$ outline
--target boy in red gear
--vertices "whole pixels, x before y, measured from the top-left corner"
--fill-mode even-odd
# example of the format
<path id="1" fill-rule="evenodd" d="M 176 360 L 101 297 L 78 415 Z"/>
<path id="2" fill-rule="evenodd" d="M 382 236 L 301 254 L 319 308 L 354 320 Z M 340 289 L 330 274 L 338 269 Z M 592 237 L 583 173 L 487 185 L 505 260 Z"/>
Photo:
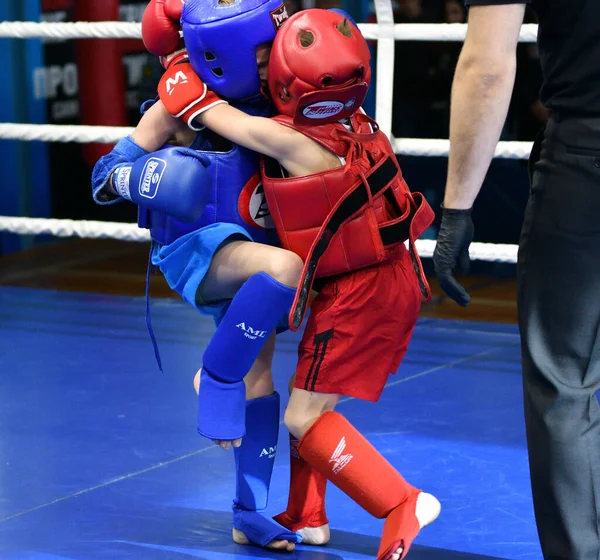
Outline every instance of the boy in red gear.
<path id="1" fill-rule="evenodd" d="M 264 154 L 263 184 L 283 245 L 305 258 L 305 269 L 290 321 L 296 329 L 301 321 L 315 271 L 321 284 L 301 342 L 295 382 L 285 416 L 285 424 L 299 444 L 291 449 L 298 462 L 292 461 L 292 488 L 289 509 L 276 520 L 297 530 L 326 524 L 322 500 L 326 478 L 334 483 L 374 516 L 386 519 L 377 560 L 398 560 L 405 557 L 418 531 L 437 517 L 441 508 L 436 498 L 411 486 L 357 430 L 334 409 L 342 394 L 377 401 L 389 374 L 396 371 L 404 355 L 418 315 L 422 293 L 428 291 L 412 241 L 429 223 L 426 203 L 416 204 L 402 179 L 389 141 L 360 110 L 370 79 L 368 46 L 359 31 L 339 14 L 323 10 L 305 10 L 288 19 L 276 37 L 270 57 L 268 82 L 270 94 L 282 116 L 272 119 L 249 116 L 225 104 L 218 104 L 187 63 L 169 67 L 159 86 L 159 95 L 167 110 L 190 124 L 193 120 L 237 144 Z M 412 244 L 409 254 L 398 236 L 398 230 L 407 232 Z M 298 491 L 301 485 L 310 503 L 303 509 Z M 412 228 L 422 210 L 420 232 Z M 174 75 L 185 76 L 174 84 Z"/>

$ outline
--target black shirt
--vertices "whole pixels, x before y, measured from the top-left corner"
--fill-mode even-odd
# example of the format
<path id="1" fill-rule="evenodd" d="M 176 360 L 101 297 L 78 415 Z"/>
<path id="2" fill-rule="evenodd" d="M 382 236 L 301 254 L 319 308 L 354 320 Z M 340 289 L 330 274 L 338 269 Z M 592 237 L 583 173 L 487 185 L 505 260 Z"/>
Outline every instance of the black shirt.
<path id="1" fill-rule="evenodd" d="M 535 11 L 539 21 L 538 41 L 542 71 L 544 80 L 539 97 L 545 106 L 552 110 L 571 115 L 600 117 L 600 0 L 466 0 L 467 6 L 530 3 Z"/>

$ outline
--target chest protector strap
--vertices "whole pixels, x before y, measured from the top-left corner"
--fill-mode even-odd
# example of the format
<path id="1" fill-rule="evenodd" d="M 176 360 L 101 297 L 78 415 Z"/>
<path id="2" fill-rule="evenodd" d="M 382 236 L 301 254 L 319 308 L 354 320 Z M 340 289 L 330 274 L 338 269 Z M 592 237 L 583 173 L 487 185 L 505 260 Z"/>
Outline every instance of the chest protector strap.
<path id="1" fill-rule="evenodd" d="M 290 313 L 290 328 L 295 331 L 300 327 L 303 321 L 319 261 L 329 246 L 331 241 L 342 226 L 358 214 L 371 200 L 379 195 L 397 177 L 398 169 L 391 157 L 387 157 L 384 162 L 348 191 L 333 208 L 317 234 L 306 258 L 296 295 Z M 427 301 L 432 297 L 414 242 L 429 227 L 435 215 L 421 193 L 408 194 L 410 205 L 409 209 L 404 215 L 388 224 L 379 226 L 379 232 L 383 245 L 387 248 L 408 240 L 410 253 L 414 268 L 418 278 L 421 292 Z"/>
<path id="2" fill-rule="evenodd" d="M 411 193 L 405 182 L 389 141 L 379 130 L 375 122 L 361 112 L 352 117 L 348 128 L 338 123 L 311 127 L 299 126 L 288 117 L 279 116 L 274 119 L 300 132 L 319 143 L 345 161 L 344 166 L 302 177 L 282 178 L 277 176 L 277 165 L 267 159 L 262 161 L 263 184 L 273 219 L 284 248 L 293 251 L 304 260 L 304 268 L 289 317 L 289 327 L 296 331 L 302 324 L 315 278 L 327 277 L 346 273 L 380 263 L 390 258 L 392 248 L 408 240 L 410 253 L 423 296 L 429 300 L 430 292 L 414 243 L 433 221 L 434 213 L 420 193 Z"/>

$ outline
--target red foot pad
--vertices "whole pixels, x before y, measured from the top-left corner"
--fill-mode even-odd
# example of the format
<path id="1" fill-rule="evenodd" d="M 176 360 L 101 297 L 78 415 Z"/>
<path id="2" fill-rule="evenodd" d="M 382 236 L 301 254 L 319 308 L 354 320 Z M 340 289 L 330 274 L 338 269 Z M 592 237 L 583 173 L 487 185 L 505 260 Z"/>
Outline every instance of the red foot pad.
<path id="1" fill-rule="evenodd" d="M 377 560 L 389 560 L 399 547 L 402 546 L 403 550 L 400 558 L 404 560 L 414 539 L 420 531 L 420 525 L 416 517 L 416 504 L 418 496 L 421 492 L 415 492 L 407 501 L 393 510 L 387 517 L 385 522 L 379 550 Z"/>
<path id="2" fill-rule="evenodd" d="M 286 511 L 274 517 L 274 520 L 291 531 L 295 531 L 307 527 L 319 527 L 328 523 L 325 511 L 325 495 L 327 479 L 300 456 L 297 449 L 298 441 L 290 433 L 290 488 L 288 502 Z"/>
<path id="3" fill-rule="evenodd" d="M 411 498 L 418 490 L 407 482 L 396 470 L 343 416 L 336 412 L 325 412 L 305 434 L 298 445 L 300 456 L 367 511 L 377 518 L 387 517 L 390 512 Z M 412 511 L 414 517 L 414 507 Z"/>

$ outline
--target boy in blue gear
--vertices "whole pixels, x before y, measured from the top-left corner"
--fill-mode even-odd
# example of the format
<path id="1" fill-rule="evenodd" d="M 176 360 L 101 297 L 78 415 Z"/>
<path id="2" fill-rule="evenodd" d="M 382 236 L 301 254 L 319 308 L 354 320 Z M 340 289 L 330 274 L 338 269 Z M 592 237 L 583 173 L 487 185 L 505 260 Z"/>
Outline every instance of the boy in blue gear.
<path id="1" fill-rule="evenodd" d="M 207 436 L 226 426 L 228 440 L 215 442 L 227 449 L 233 440 L 236 468 L 236 496 L 233 506 L 233 541 L 290 551 L 299 537 L 258 512 L 266 507 L 279 427 L 279 395 L 274 391 L 271 370 L 276 325 L 289 311 L 303 264 L 299 256 L 270 244 L 274 234 L 258 178 L 258 159 L 255 153 L 231 144 L 207 131 L 174 130 L 174 120 L 159 103 L 148 108 L 132 135 L 120 142 L 111 153 L 97 161 L 92 178 L 93 197 L 98 204 L 111 204 L 127 198 L 139 206 L 139 225 L 149 229 L 153 240 L 151 263 L 160 268 L 170 286 L 195 308 L 214 317 L 218 328 L 204 353 L 198 425 L 200 434 Z M 212 89 L 249 114 L 268 115 L 271 109 L 260 95 L 261 77 L 268 60 L 268 46 L 287 14 L 281 0 L 247 0 L 242 4 L 202 0 L 189 3 L 182 24 L 199 40 L 188 46 L 190 59 L 197 67 L 210 62 L 199 70 Z M 178 0 L 152 0 L 144 14 L 143 35 L 147 47 L 169 67 L 189 56 L 181 47 L 179 32 L 182 3 Z M 173 130 L 171 138 L 160 136 L 159 131 Z"/>

